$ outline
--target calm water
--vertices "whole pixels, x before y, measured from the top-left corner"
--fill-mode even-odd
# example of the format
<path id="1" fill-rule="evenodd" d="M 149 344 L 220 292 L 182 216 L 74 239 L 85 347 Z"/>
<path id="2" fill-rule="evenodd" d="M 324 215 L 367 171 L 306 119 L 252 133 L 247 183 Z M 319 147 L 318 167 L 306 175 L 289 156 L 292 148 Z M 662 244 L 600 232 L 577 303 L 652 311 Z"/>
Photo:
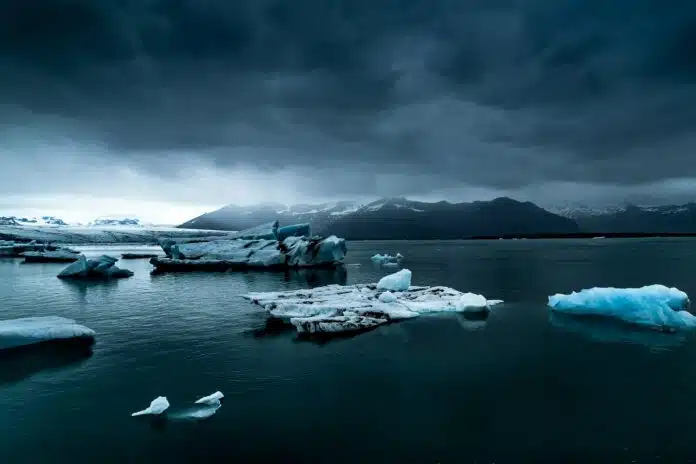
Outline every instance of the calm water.
<path id="1" fill-rule="evenodd" d="M 61 281 L 55 277 L 63 264 L 20 264 L 19 260 L 0 260 L 0 309 L 3 318 L 54 314 L 72 318 L 98 331 L 92 355 L 41 353 L 0 360 L 0 462 L 361 462 L 457 463 L 474 462 L 683 462 L 696 456 L 696 342 L 695 337 L 631 331 L 620 325 L 552 318 L 545 307 L 546 295 L 594 286 L 636 286 L 663 282 L 696 296 L 696 240 L 600 240 L 452 242 L 350 242 L 348 264 L 344 272 L 312 273 L 176 274 L 151 276 L 147 259 L 119 263 L 136 272 L 133 278 L 112 283 L 86 285 Z M 316 284 L 372 282 L 388 272 L 374 267 L 368 259 L 374 252 L 403 252 L 416 285 L 445 285 L 507 300 L 484 321 L 469 321 L 455 314 L 416 318 L 355 337 L 322 344 L 296 341 L 293 332 L 264 332 L 264 315 L 237 296 L 245 292 L 301 288 Z M 174 409 L 219 389 L 227 396 L 221 409 L 209 420 L 197 423 L 175 422 L 156 425 L 129 417 L 159 395 L 166 395 Z M 144 248 L 85 248 L 89 256 Z"/>

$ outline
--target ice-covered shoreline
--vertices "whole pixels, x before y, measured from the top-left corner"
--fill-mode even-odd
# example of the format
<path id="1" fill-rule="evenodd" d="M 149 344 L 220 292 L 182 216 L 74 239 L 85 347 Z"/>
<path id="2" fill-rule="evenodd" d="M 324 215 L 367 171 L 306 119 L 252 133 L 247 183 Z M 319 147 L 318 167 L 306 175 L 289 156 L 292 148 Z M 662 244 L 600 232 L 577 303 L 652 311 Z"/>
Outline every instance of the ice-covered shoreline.
<path id="1" fill-rule="evenodd" d="M 0 241 L 54 243 L 78 245 L 83 244 L 157 244 L 159 240 L 167 239 L 210 238 L 223 238 L 233 236 L 236 232 L 192 229 L 184 229 L 169 227 L 89 226 L 61 226 L 39 225 L 35 226 L 23 225 L 0 225 Z"/>

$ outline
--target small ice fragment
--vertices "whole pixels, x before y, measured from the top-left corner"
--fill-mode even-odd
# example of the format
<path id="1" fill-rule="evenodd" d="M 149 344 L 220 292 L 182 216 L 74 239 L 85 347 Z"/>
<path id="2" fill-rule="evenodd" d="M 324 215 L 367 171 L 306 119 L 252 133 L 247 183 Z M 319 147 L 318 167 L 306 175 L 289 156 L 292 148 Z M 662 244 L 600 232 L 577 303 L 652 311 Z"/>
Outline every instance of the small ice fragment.
<path id="1" fill-rule="evenodd" d="M 221 400 L 224 396 L 220 391 L 216 391 L 216 392 L 210 395 L 203 397 L 199 399 L 194 403 L 198 404 L 215 404 Z"/>
<path id="2" fill-rule="evenodd" d="M 131 414 L 132 417 L 144 415 L 157 415 L 161 414 L 168 409 L 170 405 L 166 397 L 160 396 L 151 401 L 149 408 L 145 409 Z"/>
<path id="3" fill-rule="evenodd" d="M 379 297 L 379 301 L 383 303 L 393 303 L 397 301 L 397 299 L 395 295 L 389 291 L 384 291 L 386 292 L 381 293 Z"/>
<path id="4" fill-rule="evenodd" d="M 460 298 L 460 299 L 457 303 L 457 308 L 460 312 L 488 310 L 488 302 L 484 296 L 478 294 L 470 293 L 464 293 Z"/>
<path id="5" fill-rule="evenodd" d="M 377 290 L 402 291 L 407 291 L 411 284 L 412 272 L 408 269 L 403 269 L 399 271 L 381 278 L 377 285 Z"/>

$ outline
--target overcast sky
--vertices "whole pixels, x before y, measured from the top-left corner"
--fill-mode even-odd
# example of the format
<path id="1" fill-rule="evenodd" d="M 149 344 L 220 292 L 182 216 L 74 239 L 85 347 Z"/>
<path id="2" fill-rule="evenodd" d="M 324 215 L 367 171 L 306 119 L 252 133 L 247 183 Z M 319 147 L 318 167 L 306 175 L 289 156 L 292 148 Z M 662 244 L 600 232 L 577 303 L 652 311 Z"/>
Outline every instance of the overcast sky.
<path id="1" fill-rule="evenodd" d="M 696 187 L 696 2 L 633 0 L 0 0 L 0 213 L 44 212 L 85 219 L 112 214 L 133 214 L 159 222 L 178 222 L 227 203 L 247 204 L 269 201 L 288 203 L 403 195 L 415 198 L 466 201 L 508 195 L 545 204 L 691 201 Z"/>

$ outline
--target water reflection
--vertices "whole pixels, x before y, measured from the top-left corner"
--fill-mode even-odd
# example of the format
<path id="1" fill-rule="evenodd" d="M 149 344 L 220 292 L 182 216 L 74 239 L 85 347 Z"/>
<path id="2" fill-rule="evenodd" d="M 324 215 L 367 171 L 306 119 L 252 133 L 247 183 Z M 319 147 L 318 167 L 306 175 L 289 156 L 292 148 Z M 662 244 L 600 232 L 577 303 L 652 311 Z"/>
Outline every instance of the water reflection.
<path id="1" fill-rule="evenodd" d="M 111 293 L 116 290 L 119 284 L 119 279 L 91 280 L 65 279 L 57 279 L 65 286 L 76 293 L 81 301 L 84 301 L 88 293 L 96 291 L 100 293 Z"/>
<path id="2" fill-rule="evenodd" d="M 456 313 L 456 319 L 462 328 L 468 331 L 472 331 L 481 330 L 486 327 L 489 315 L 489 312 L 485 312 L 467 313 Z"/>
<path id="3" fill-rule="evenodd" d="M 340 285 L 345 285 L 347 282 L 347 269 L 343 266 L 330 269 L 291 269 L 284 272 L 284 279 L 286 282 L 299 281 L 306 284 L 311 288 L 335 284 Z"/>
<path id="4" fill-rule="evenodd" d="M 295 332 L 295 328 L 290 324 L 286 323 L 279 319 L 269 317 L 264 322 L 263 326 L 253 329 L 249 332 L 253 337 L 258 339 L 268 337 L 274 337 L 291 334 L 291 333 Z"/>
<path id="5" fill-rule="evenodd" d="M 0 352 L 0 386 L 13 384 L 24 380 L 39 372 L 51 370 L 57 370 L 77 366 L 89 358 L 92 354 L 92 342 L 80 341 L 50 342 L 36 344 Z"/>
<path id="6" fill-rule="evenodd" d="M 652 349 L 663 350 L 673 349 L 683 344 L 686 340 L 686 334 L 682 332 L 668 333 L 634 326 L 604 318 L 586 317 L 575 317 L 550 311 L 549 323 L 556 328 L 566 331 L 576 333 L 589 339 L 602 343 L 626 343 L 645 346 Z"/>

